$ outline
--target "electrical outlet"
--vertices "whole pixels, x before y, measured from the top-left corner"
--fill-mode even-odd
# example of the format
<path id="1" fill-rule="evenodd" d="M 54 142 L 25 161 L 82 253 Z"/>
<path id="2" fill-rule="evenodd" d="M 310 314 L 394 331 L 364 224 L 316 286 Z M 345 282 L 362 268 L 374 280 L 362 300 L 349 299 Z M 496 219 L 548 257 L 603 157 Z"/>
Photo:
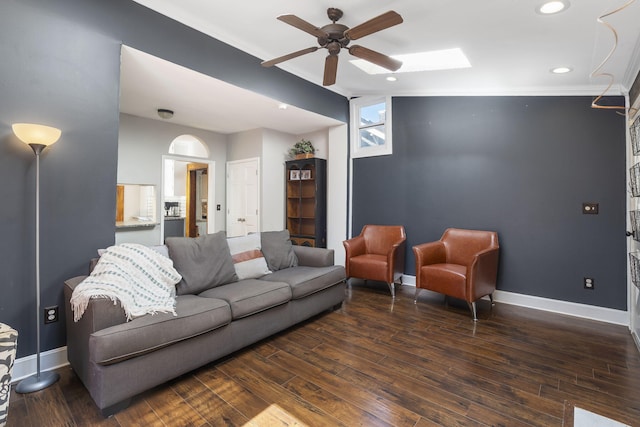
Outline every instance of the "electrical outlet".
<path id="1" fill-rule="evenodd" d="M 582 208 L 582 213 L 585 214 L 597 215 L 599 212 L 599 205 L 600 204 L 596 203 L 586 202 L 588 203 L 583 203 Z"/>
<path id="2" fill-rule="evenodd" d="M 594 279 L 589 277 L 584 277 L 584 279 L 583 284 L 585 289 L 593 290 L 595 286 L 595 284 Z"/>
<path id="3" fill-rule="evenodd" d="M 59 319 L 59 311 L 58 306 L 52 306 L 44 308 L 44 322 L 45 324 L 57 322 Z"/>

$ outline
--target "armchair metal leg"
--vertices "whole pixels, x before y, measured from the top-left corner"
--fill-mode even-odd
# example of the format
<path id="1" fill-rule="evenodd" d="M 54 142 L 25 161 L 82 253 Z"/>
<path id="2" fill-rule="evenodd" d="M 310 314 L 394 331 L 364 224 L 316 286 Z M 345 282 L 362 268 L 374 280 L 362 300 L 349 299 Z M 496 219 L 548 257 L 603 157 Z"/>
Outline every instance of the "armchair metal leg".
<path id="1" fill-rule="evenodd" d="M 493 294 L 489 294 L 488 296 L 489 296 L 492 307 L 494 305 L 494 301 Z"/>
<path id="2" fill-rule="evenodd" d="M 393 282 L 389 282 L 391 283 L 387 283 L 389 287 L 391 294 L 392 298 L 395 298 L 395 283 Z"/>
<path id="3" fill-rule="evenodd" d="M 473 318 L 474 322 L 478 322 L 477 315 L 476 302 L 467 302 L 468 305 L 472 313 Z"/>
<path id="4" fill-rule="evenodd" d="M 414 295 L 414 304 L 417 304 L 418 294 L 419 294 L 421 290 L 422 289 L 416 286 L 415 292 Z"/>

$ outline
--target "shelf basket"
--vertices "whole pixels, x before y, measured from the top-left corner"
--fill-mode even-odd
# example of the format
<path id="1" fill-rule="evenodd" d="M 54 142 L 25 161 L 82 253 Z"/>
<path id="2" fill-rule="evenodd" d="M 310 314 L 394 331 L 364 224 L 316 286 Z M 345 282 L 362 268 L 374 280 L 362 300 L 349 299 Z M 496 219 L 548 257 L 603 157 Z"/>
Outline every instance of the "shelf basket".
<path id="1" fill-rule="evenodd" d="M 640 114 L 638 114 L 629 129 L 630 133 L 631 144 L 633 153 L 633 155 L 640 155 Z"/>
<path id="2" fill-rule="evenodd" d="M 640 289 L 640 255 L 637 253 L 629 253 L 629 257 L 632 283 L 638 288 Z"/>
<path id="3" fill-rule="evenodd" d="M 640 197 L 640 163 L 636 163 L 635 165 L 630 168 L 629 182 L 631 193 L 633 197 Z"/>
<path id="4" fill-rule="evenodd" d="M 640 210 L 631 210 L 633 211 L 629 211 L 631 229 L 633 233 L 633 239 L 637 241 L 640 241 Z"/>

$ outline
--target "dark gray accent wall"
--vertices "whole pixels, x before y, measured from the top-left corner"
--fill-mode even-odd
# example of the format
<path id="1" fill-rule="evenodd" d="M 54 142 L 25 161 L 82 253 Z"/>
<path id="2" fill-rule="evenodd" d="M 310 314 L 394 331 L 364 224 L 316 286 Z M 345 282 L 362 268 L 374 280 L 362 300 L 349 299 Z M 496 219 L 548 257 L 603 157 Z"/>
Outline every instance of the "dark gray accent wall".
<path id="1" fill-rule="evenodd" d="M 591 97 L 401 97 L 393 99 L 393 155 L 353 160 L 353 233 L 357 234 L 366 223 L 404 224 L 408 238 L 405 273 L 415 275 L 415 261 L 411 246 L 438 239 L 446 227 L 496 230 L 499 234 L 501 253 L 498 290 L 623 310 L 627 309 L 625 213 L 625 120 L 613 110 L 592 110 Z M 582 202 L 599 202 L 600 215 L 582 215 Z M 583 290 L 584 276 L 595 278 L 595 290 Z M 621 98 L 616 98 L 618 105 L 625 101 Z"/>
<path id="2" fill-rule="evenodd" d="M 11 124 L 17 122 L 34 122 L 60 127 L 63 133 L 60 141 L 44 152 L 41 159 L 41 266 L 42 306 L 58 305 L 62 308 L 62 284 L 65 279 L 86 273 L 89 259 L 95 255 L 97 249 L 114 243 L 115 194 L 118 143 L 120 46 L 125 44 L 239 86 L 318 113 L 345 121 L 348 117 L 348 103 L 345 98 L 277 69 L 265 69 L 259 66 L 260 60 L 128 0 L 3 0 L 0 4 L 0 159 L 0 264 L 2 273 L 0 283 L 0 320 L 19 331 L 18 358 L 35 353 L 34 215 L 35 161 L 31 149 L 18 141 L 11 131 Z M 65 346 L 64 321 L 42 327 L 42 351 Z"/>

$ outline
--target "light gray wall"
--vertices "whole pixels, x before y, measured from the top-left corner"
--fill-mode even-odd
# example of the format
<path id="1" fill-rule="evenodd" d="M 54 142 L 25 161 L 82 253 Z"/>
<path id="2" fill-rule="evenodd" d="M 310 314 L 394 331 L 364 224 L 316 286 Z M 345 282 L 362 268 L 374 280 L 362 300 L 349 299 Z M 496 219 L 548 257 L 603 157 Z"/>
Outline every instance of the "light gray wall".
<path id="1" fill-rule="evenodd" d="M 261 201 L 263 214 L 261 219 L 263 231 L 277 230 L 281 230 L 285 228 L 285 162 L 288 150 L 298 139 L 293 135 L 268 129 L 263 130 L 263 139 L 262 156 L 263 160 L 262 175 L 262 196 Z"/>
<path id="2" fill-rule="evenodd" d="M 136 184 L 150 184 L 155 185 L 158 191 L 157 218 L 162 218 L 162 155 L 168 155 L 169 145 L 176 137 L 187 134 L 195 136 L 205 143 L 209 150 L 209 158 L 205 160 L 215 161 L 215 201 L 209 203 L 222 205 L 221 211 L 217 211 L 214 218 L 216 231 L 225 229 L 224 209 L 225 203 L 225 173 L 224 166 L 227 160 L 227 136 L 219 133 L 173 124 L 167 121 L 161 121 L 142 118 L 121 113 L 118 149 L 118 169 L 117 178 L 119 183 Z M 161 230 L 159 225 L 152 229 L 141 229 L 116 231 L 116 243 L 132 242 L 153 245 L 162 243 Z"/>
<path id="3" fill-rule="evenodd" d="M 242 160 L 250 158 L 260 158 L 262 154 L 262 140 L 263 134 L 262 129 L 254 129 L 246 131 L 228 135 L 228 144 L 227 149 L 228 161 L 233 161 Z"/>
<path id="4" fill-rule="evenodd" d="M 345 254 L 343 243 L 347 236 L 348 211 L 347 207 L 348 193 L 348 186 L 343 184 L 348 182 L 348 127 L 346 124 L 328 129 L 327 160 L 327 247 L 334 250 L 334 263 L 344 266 Z"/>

